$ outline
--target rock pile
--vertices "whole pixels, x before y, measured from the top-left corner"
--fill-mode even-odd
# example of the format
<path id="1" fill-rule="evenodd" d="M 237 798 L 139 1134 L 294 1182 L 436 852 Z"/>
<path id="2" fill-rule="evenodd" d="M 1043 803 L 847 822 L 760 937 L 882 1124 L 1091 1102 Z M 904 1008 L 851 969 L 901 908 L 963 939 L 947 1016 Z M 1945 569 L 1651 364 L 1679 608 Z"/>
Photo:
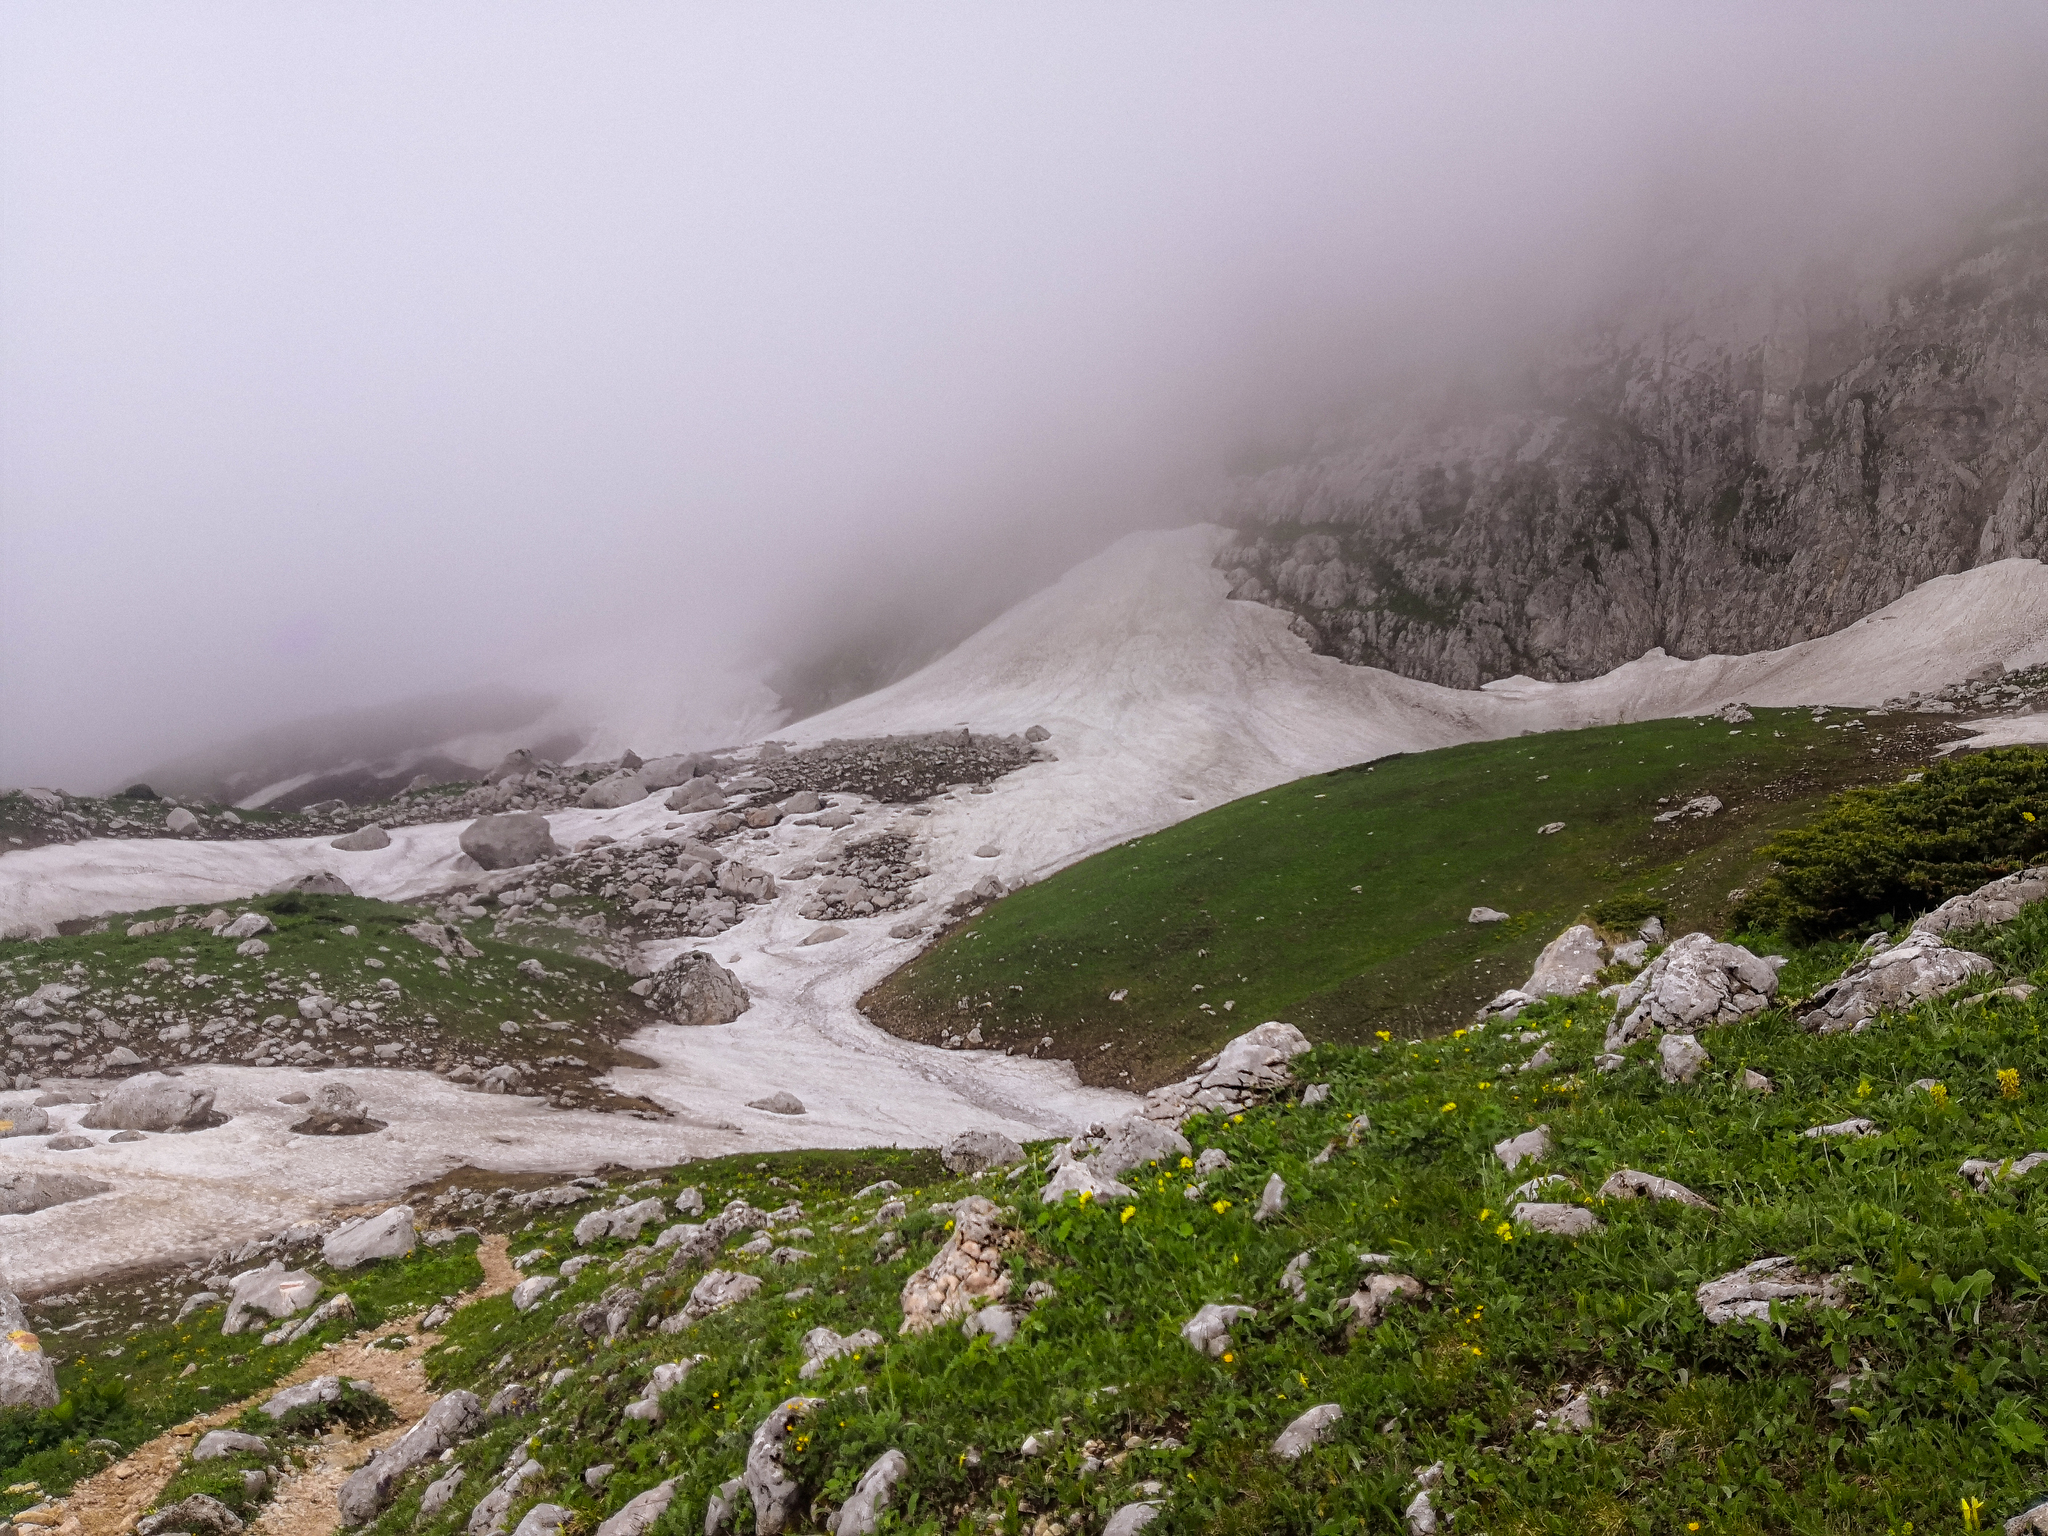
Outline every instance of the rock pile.
<path id="1" fill-rule="evenodd" d="M 1733 1023 L 1769 1007 L 1777 995 L 1777 968 L 1738 945 L 1719 942 L 1704 933 L 1690 933 L 1674 942 L 1623 989 L 1616 1001 L 1616 1019 L 1607 1031 L 1606 1048 L 1610 1053 L 1658 1032 L 1689 1032 L 1706 1025 Z"/>
<path id="2" fill-rule="evenodd" d="M 1290 1061 L 1312 1048 L 1304 1035 L 1291 1024 L 1270 1020 L 1231 1040 L 1217 1055 L 1200 1064 L 1188 1079 L 1156 1089 L 1147 1095 L 1143 1111 L 1145 1117 L 1175 1125 L 1200 1112 L 1227 1114 L 1263 1101 L 1294 1082 Z"/>
<path id="3" fill-rule="evenodd" d="M 1882 1011 L 1901 1009 L 1948 994 L 1976 976 L 1992 974 L 1997 968 L 1983 956 L 1946 945 L 1936 932 L 1915 931 L 1899 944 L 1869 954 L 1811 996 L 1800 1015 L 1802 1026 L 1824 1035 L 1865 1029 Z"/>
<path id="4" fill-rule="evenodd" d="M 695 1026 L 725 1024 L 738 1019 L 750 1005 L 749 995 L 736 976 L 703 951 L 686 951 L 632 988 L 644 996 L 649 1006 L 664 1018 L 678 1024 Z"/>
<path id="5" fill-rule="evenodd" d="M 1010 1291 L 1010 1278 L 1001 1253 L 1007 1229 L 1001 1210 L 983 1196 L 969 1196 L 955 1208 L 953 1232 L 931 1261 L 910 1276 L 902 1289 L 903 1333 L 920 1333 L 965 1316 L 979 1305 L 1000 1303 Z"/>

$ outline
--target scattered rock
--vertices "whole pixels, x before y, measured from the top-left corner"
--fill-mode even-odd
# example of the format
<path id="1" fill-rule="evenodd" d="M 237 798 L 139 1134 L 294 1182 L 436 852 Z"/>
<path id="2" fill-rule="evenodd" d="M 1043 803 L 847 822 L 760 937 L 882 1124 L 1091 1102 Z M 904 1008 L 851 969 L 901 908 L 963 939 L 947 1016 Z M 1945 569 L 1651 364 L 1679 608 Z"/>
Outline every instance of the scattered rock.
<path id="1" fill-rule="evenodd" d="M 481 1431 L 485 1423 L 480 1403 L 473 1393 L 457 1390 L 439 1399 L 418 1422 L 345 1481 L 337 1498 L 343 1525 L 357 1525 L 369 1522 L 389 1503 L 399 1481 L 416 1466 Z"/>
<path id="2" fill-rule="evenodd" d="M 737 1305 L 758 1293 L 762 1284 L 759 1278 L 749 1274 L 712 1269 L 699 1279 L 681 1313 L 676 1315 L 683 1320 L 683 1328 L 703 1318 Z M 665 1323 L 665 1331 L 681 1331 L 667 1328 Z"/>
<path id="3" fill-rule="evenodd" d="M 578 1246 L 585 1246 L 608 1237 L 634 1242 L 647 1223 L 660 1220 L 665 1214 L 665 1207 L 659 1198 L 650 1198 L 624 1206 L 590 1212 L 578 1221 L 573 1231 Z"/>
<path id="4" fill-rule="evenodd" d="M 371 823 L 354 832 L 331 840 L 329 846 L 340 851 L 351 852 L 380 850 L 390 846 L 391 838 L 382 826 Z"/>
<path id="5" fill-rule="evenodd" d="M 880 1511 L 889 1506 L 895 1486 L 909 1473 L 909 1461 L 902 1451 L 893 1448 L 886 1451 L 867 1468 L 847 1502 L 837 1514 L 827 1519 L 825 1527 L 828 1536 L 872 1536 L 877 1529 Z"/>
<path id="6" fill-rule="evenodd" d="M 1421 1301 L 1425 1291 L 1420 1282 L 1410 1275 L 1388 1272 L 1372 1276 L 1364 1286 L 1347 1298 L 1344 1304 L 1354 1316 L 1347 1328 L 1347 1337 L 1376 1327 L 1391 1307 L 1397 1303 Z M 1391 1257 L 1383 1255 L 1361 1255 L 1361 1259 L 1392 1263 Z"/>
<path id="7" fill-rule="evenodd" d="M 1253 1218 L 1256 1223 L 1263 1224 L 1277 1218 L 1284 1213 L 1286 1205 L 1286 1188 L 1283 1180 L 1278 1173 L 1270 1175 L 1263 1189 L 1260 1201 Z"/>
<path id="8" fill-rule="evenodd" d="M 1774 1092 L 1775 1086 L 1771 1079 L 1761 1073 L 1745 1068 L 1739 1075 L 1738 1086 L 1744 1091 L 1768 1095 Z"/>
<path id="9" fill-rule="evenodd" d="M 1470 910 L 1467 920 L 1469 924 L 1480 925 L 1509 921 L 1510 914 L 1485 906 L 1475 906 Z"/>
<path id="10" fill-rule="evenodd" d="M 38 1105 L 27 1105 L 8 1112 L 12 1118 L 0 1119 L 0 1138 L 20 1137 L 45 1134 L 49 1131 L 51 1122 L 46 1111 Z"/>
<path id="11" fill-rule="evenodd" d="M 1103 1528 L 1102 1536 L 1135 1536 L 1151 1524 L 1160 1511 L 1157 1503 L 1140 1501 L 1123 1505 L 1113 1512 Z"/>
<path id="12" fill-rule="evenodd" d="M 1674 1181 L 1623 1167 L 1615 1171 L 1598 1189 L 1598 1196 L 1603 1199 L 1636 1199 L 1667 1200 L 1705 1210 L 1715 1210 L 1714 1205 L 1685 1186 Z"/>
<path id="13" fill-rule="evenodd" d="M 1937 936 L 1962 929 L 1998 925 L 2011 920 L 2027 905 L 2048 899 L 2048 865 L 2041 865 L 1995 880 L 1965 895 L 1952 898 L 1912 923 L 1912 932 Z"/>
<path id="14" fill-rule="evenodd" d="M 210 1532 L 217 1536 L 233 1536 L 244 1529 L 244 1522 L 222 1503 L 207 1494 L 193 1494 L 158 1511 L 135 1524 L 138 1536 L 155 1536 L 159 1532 L 201 1533 Z"/>
<path id="15" fill-rule="evenodd" d="M 218 931 L 218 937 L 230 940 L 247 940 L 275 930 L 275 924 L 269 916 L 261 912 L 249 911 L 240 914 Z"/>
<path id="16" fill-rule="evenodd" d="M 344 1223 L 327 1236 L 323 1245 L 323 1260 L 334 1268 L 352 1268 L 379 1259 L 402 1256 L 412 1251 L 417 1237 L 412 1206 L 399 1205 L 374 1216 L 356 1218 Z"/>
<path id="17" fill-rule="evenodd" d="M 1809 1300 L 1834 1308 L 1845 1304 L 1844 1281 L 1836 1277 L 1816 1277 L 1799 1270 L 1790 1257 L 1773 1257 L 1760 1260 L 1696 1287 L 1695 1298 L 1709 1324 L 1719 1325 L 1745 1318 L 1767 1318 L 1772 1301 Z"/>
<path id="18" fill-rule="evenodd" d="M 847 936 L 847 930 L 836 925 L 828 924 L 814 929 L 800 941 L 800 946 L 808 946 L 830 942 Z"/>
<path id="19" fill-rule="evenodd" d="M 1606 1033 L 1605 1046 L 1610 1053 L 1658 1032 L 1688 1032 L 1712 1024 L 1732 1023 L 1769 1007 L 1777 994 L 1777 970 L 1741 946 L 1719 942 L 1704 933 L 1690 933 L 1674 942 L 1625 987 L 1617 999 L 1615 1020 Z"/>
<path id="20" fill-rule="evenodd" d="M 786 1116 L 804 1115 L 807 1109 L 802 1101 L 786 1090 L 779 1090 L 764 1098 L 748 1102 L 748 1107 Z"/>
<path id="21" fill-rule="evenodd" d="M 784 1447 L 797 1425 L 819 1400 L 794 1396 L 784 1401 L 762 1420 L 752 1436 L 741 1481 L 751 1497 L 755 1514 L 756 1536 L 779 1536 L 787 1527 L 799 1501 L 800 1485 L 783 1464 Z"/>
<path id="22" fill-rule="evenodd" d="M 1204 1306 L 1180 1328 L 1181 1337 L 1198 1353 L 1218 1360 L 1231 1347 L 1230 1328 L 1237 1320 L 1258 1317 L 1257 1309 L 1240 1305 L 1209 1303 Z"/>
<path id="23" fill-rule="evenodd" d="M 1722 802 L 1712 794 L 1689 798 L 1680 805 L 1654 816 L 1652 820 L 1660 825 L 1686 820 L 1703 820 L 1718 814 L 1723 807 Z"/>
<path id="24" fill-rule="evenodd" d="M 558 1275 L 540 1275 L 526 1278 L 515 1285 L 510 1295 L 515 1311 L 522 1313 L 530 1309 L 561 1283 Z"/>
<path id="25" fill-rule="evenodd" d="M 1293 1420 L 1272 1443 L 1271 1453 L 1279 1459 L 1291 1462 L 1297 1460 L 1309 1450 L 1327 1438 L 1332 1428 L 1342 1417 L 1342 1408 L 1336 1403 L 1325 1403 L 1310 1408 Z"/>
<path id="26" fill-rule="evenodd" d="M 1045 1204 L 1059 1203 L 1069 1194 L 1084 1194 L 1097 1201 L 1134 1197 L 1135 1191 L 1119 1181 L 1094 1158 L 1081 1161 L 1070 1161 L 1057 1166 L 1050 1180 L 1039 1190 L 1039 1200 Z"/>
<path id="27" fill-rule="evenodd" d="M 955 1206 L 953 1231 L 933 1259 L 906 1280 L 901 1296 L 903 1333 L 920 1333 L 966 1315 L 978 1305 L 1000 1302 L 1007 1296 L 1011 1281 L 1000 1251 L 1005 1230 L 1000 1209 L 982 1196 L 967 1196 Z"/>
<path id="28" fill-rule="evenodd" d="M 598 1525 L 595 1536 L 644 1536 L 664 1515 L 675 1497 L 676 1480 L 671 1478 L 648 1489 L 629 1501 L 610 1517 Z"/>
<path id="29" fill-rule="evenodd" d="M 577 802 L 581 808 L 603 810 L 616 809 L 646 798 L 650 791 L 648 784 L 637 774 L 632 772 L 618 772 L 598 781 L 582 793 Z"/>
<path id="30" fill-rule="evenodd" d="M 800 1379 L 808 1381 L 824 1370 L 832 1360 L 857 1351 L 880 1347 L 884 1342 L 883 1337 L 872 1329 L 864 1329 L 843 1337 L 831 1328 L 821 1326 L 808 1331 L 799 1343 L 806 1360 L 799 1372 Z"/>
<path id="31" fill-rule="evenodd" d="M 200 824 L 195 814 L 183 807 L 176 807 L 169 813 L 164 824 L 167 832 L 176 836 L 183 836 L 199 829 Z"/>
<path id="32" fill-rule="evenodd" d="M 1143 1116 L 1176 1126 L 1194 1114 L 1206 1112 L 1229 1114 L 1263 1101 L 1293 1082 L 1290 1060 L 1312 1048 L 1298 1028 L 1282 1022 L 1268 1021 L 1228 1042 L 1218 1055 L 1201 1064 L 1189 1079 L 1153 1090 L 1146 1098 Z"/>
<path id="33" fill-rule="evenodd" d="M 1899 944 L 1867 955 L 1836 980 L 1815 991 L 1800 1015 L 1800 1024 L 1823 1035 L 1854 1031 L 1865 1026 L 1884 1010 L 1899 1010 L 1945 995 L 1976 976 L 1994 973 L 1996 967 L 1984 956 L 1945 945 L 1936 933 L 1915 931 Z"/>
<path id="34" fill-rule="evenodd" d="M 325 1375 L 287 1387 L 275 1393 L 261 1405 L 261 1410 L 275 1421 L 282 1421 L 297 1410 L 340 1400 L 342 1393 L 342 1381 L 338 1375 Z"/>
<path id="35" fill-rule="evenodd" d="M 1595 983 L 1598 971 L 1605 965 L 1603 946 L 1596 931 L 1588 925 L 1578 924 L 1566 929 L 1550 942 L 1539 955 L 1530 977 L 1519 990 L 1535 998 L 1576 995 Z"/>
<path id="36" fill-rule="evenodd" d="M 213 1113 L 215 1091 L 154 1072 L 131 1077 L 119 1083 L 79 1121 L 83 1128 L 164 1132 L 201 1130 L 217 1123 Z"/>
<path id="37" fill-rule="evenodd" d="M 1512 1173 L 1522 1162 L 1540 1162 L 1548 1160 L 1552 1147 L 1548 1125 L 1542 1125 L 1533 1130 L 1497 1143 L 1493 1150 L 1506 1169 Z"/>
<path id="38" fill-rule="evenodd" d="M 228 1429 L 215 1429 L 205 1434 L 192 1450 L 191 1461 L 200 1462 L 241 1454 L 267 1455 L 270 1449 L 268 1441 L 259 1436 Z"/>
<path id="39" fill-rule="evenodd" d="M 1575 1238 L 1603 1231 L 1604 1227 L 1592 1211 L 1582 1206 L 1567 1204 L 1524 1202 L 1516 1205 L 1510 1214 L 1514 1223 L 1534 1233 Z"/>
<path id="40" fill-rule="evenodd" d="M 387 1123 L 370 1117 L 361 1098 L 351 1086 L 344 1082 L 334 1081 L 322 1084 L 311 1098 L 311 1108 L 307 1116 L 290 1128 L 293 1133 L 308 1135 L 354 1135 L 369 1134 L 386 1128 Z"/>
<path id="41" fill-rule="evenodd" d="M 56 1407 L 60 1400 L 54 1364 L 42 1350 L 37 1336 L 29 1329 L 26 1315 L 13 1292 L 0 1289 L 0 1408 L 46 1409 Z"/>
<path id="42" fill-rule="evenodd" d="M 1696 1079 L 1701 1070 L 1711 1062 L 1711 1057 L 1692 1033 L 1671 1033 L 1663 1036 L 1658 1042 L 1659 1072 L 1664 1082 L 1671 1084 L 1690 1084 Z"/>
<path id="43" fill-rule="evenodd" d="M 1959 1173 L 1971 1181 L 1980 1192 L 1988 1192 L 1994 1182 L 2022 1177 L 2037 1167 L 2048 1162 L 2048 1152 L 2036 1152 L 2017 1159 L 1994 1160 L 1982 1159 L 1968 1159 L 1959 1167 Z"/>
<path id="44" fill-rule="evenodd" d="M 322 1288 L 320 1282 L 303 1271 L 285 1269 L 280 1261 L 274 1261 L 260 1269 L 248 1271 L 234 1278 L 222 1329 L 224 1336 L 241 1333 L 251 1320 L 250 1314 L 259 1312 L 272 1318 L 288 1317 L 312 1304 Z"/>
<path id="45" fill-rule="evenodd" d="M 422 1523 L 431 1522 L 445 1508 L 459 1490 L 465 1478 L 465 1470 L 458 1466 L 441 1478 L 430 1484 L 424 1492 L 419 1507 L 418 1518 Z"/>
<path id="46" fill-rule="evenodd" d="M 654 1009 L 677 1024 L 697 1026 L 729 1023 L 740 1017 L 750 1005 L 750 996 L 735 975 L 703 951 L 685 951 L 655 972 L 645 996 Z"/>
<path id="47" fill-rule="evenodd" d="M 514 1536 L 554 1536 L 575 1519 L 572 1511 L 556 1504 L 541 1502 L 529 1509 L 514 1529 Z"/>
<path id="48" fill-rule="evenodd" d="M 547 818 L 536 812 L 521 811 L 485 815 L 472 822 L 460 836 L 460 848 L 485 870 L 497 870 L 523 866 L 558 856 L 561 850 L 555 844 Z"/>
<path id="49" fill-rule="evenodd" d="M 1800 1133 L 1801 1138 L 1817 1139 L 1839 1137 L 1864 1138 L 1881 1134 L 1873 1121 L 1863 1117 L 1854 1117 L 1844 1121 L 1810 1128 Z"/>
<path id="50" fill-rule="evenodd" d="M 955 1174 L 966 1175 L 997 1167 L 1006 1167 L 1021 1163 L 1025 1156 L 1023 1147 L 1007 1136 L 990 1130 L 970 1130 L 956 1135 L 943 1145 L 941 1156 L 943 1165 Z"/>
<path id="51" fill-rule="evenodd" d="M 269 894 L 276 895 L 288 894 L 354 896 L 353 888 L 339 876 L 330 872 L 321 871 L 307 874 L 272 888 Z"/>

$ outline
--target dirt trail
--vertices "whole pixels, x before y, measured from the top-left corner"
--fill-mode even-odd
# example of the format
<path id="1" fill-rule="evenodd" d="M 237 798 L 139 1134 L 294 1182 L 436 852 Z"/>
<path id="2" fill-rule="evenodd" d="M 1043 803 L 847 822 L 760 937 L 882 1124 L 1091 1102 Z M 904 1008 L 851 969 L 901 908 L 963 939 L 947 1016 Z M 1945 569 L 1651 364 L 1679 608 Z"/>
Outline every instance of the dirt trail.
<path id="1" fill-rule="evenodd" d="M 340 1523 L 334 1497 L 343 1479 L 375 1449 L 391 1443 L 436 1400 L 426 1384 L 422 1358 L 440 1339 L 440 1334 L 410 1333 L 404 1349 L 375 1349 L 374 1340 L 395 1331 L 390 1323 L 361 1332 L 312 1354 L 292 1373 L 260 1393 L 192 1419 L 142 1445 L 121 1460 L 75 1485 L 70 1495 L 49 1508 L 60 1517 L 51 1536 L 122 1536 L 151 1505 L 178 1469 L 195 1438 L 230 1421 L 284 1387 L 328 1374 L 372 1382 L 397 1415 L 396 1424 L 359 1439 L 339 1430 L 307 1447 L 305 1467 L 286 1471 L 282 1485 L 249 1526 L 251 1536 L 328 1536 Z M 520 1278 L 509 1262 L 507 1238 L 495 1234 L 484 1239 L 477 1254 L 485 1274 L 482 1284 L 459 1299 L 464 1304 L 509 1290 Z"/>

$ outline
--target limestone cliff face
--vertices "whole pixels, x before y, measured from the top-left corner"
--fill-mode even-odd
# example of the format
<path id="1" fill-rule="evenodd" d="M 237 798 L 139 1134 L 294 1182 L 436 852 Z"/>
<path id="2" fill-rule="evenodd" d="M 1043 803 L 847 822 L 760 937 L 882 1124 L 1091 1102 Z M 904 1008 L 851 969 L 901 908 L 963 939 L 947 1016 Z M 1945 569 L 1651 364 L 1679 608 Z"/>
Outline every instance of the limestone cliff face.
<path id="1" fill-rule="evenodd" d="M 1885 294 L 1748 300 L 1748 314 L 1698 308 L 1613 324 L 1554 354 L 1515 388 L 1403 410 L 1236 486 L 1225 516 L 1242 534 L 1218 559 L 1238 596 L 1285 608 L 1318 652 L 1464 688 L 1516 672 L 1554 680 L 1592 676 L 1659 646 L 1684 657 L 1776 647 L 1840 628 L 1932 577 L 2011 556 L 2048 557 L 2048 218 L 2011 218 L 1937 273 Z"/>

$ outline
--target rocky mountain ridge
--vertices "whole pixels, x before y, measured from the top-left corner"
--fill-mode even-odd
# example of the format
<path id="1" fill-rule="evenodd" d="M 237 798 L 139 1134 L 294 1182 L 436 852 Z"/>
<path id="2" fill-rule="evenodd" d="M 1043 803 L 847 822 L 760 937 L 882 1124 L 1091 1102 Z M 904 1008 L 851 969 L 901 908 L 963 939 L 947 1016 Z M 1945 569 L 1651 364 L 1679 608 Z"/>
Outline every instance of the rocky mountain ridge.
<path id="1" fill-rule="evenodd" d="M 1651 306 L 1584 330 L 1509 385 L 1455 391 L 1425 405 L 1401 406 L 1235 484 L 1219 517 L 1242 533 L 1217 559 L 1235 596 L 1284 608 L 1316 652 L 1467 689 L 1515 673 L 1554 681 L 1594 676 L 1658 647 L 1683 657 L 1770 649 L 1838 630 L 1930 578 L 2002 559 L 2048 555 L 2048 219 L 2037 212 L 1992 225 L 1944 266 L 1878 295 L 1822 288 L 1711 305 Z"/>

